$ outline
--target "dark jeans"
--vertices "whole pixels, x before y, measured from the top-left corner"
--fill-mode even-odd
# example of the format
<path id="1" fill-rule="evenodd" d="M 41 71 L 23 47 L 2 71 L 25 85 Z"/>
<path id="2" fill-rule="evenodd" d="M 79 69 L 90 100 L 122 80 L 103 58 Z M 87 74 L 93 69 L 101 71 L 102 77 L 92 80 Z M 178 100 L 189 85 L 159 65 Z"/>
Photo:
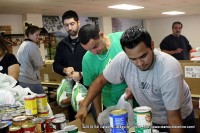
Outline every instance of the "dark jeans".
<path id="1" fill-rule="evenodd" d="M 29 87 L 31 91 L 37 94 L 45 94 L 45 92 L 41 84 L 31 84 L 20 82 L 19 81 L 19 85 L 23 87 L 24 88 L 28 87 L 28 89 Z"/>
<path id="2" fill-rule="evenodd" d="M 192 113 L 183 120 L 183 127 L 187 127 L 185 128 L 184 129 L 185 133 L 197 133 L 196 128 L 195 122 L 194 111 L 192 111 Z M 169 128 L 155 128 L 159 130 L 159 132 L 163 132 L 167 133 L 171 132 L 169 130 Z M 162 125 L 154 123 L 153 122 L 153 126 L 157 126 L 160 127 L 165 126 L 169 126 L 167 125 Z"/>
<path id="3" fill-rule="evenodd" d="M 67 108 L 68 113 L 68 117 L 69 121 L 70 122 L 76 119 L 75 118 L 76 113 L 71 105 L 70 104 Z"/>

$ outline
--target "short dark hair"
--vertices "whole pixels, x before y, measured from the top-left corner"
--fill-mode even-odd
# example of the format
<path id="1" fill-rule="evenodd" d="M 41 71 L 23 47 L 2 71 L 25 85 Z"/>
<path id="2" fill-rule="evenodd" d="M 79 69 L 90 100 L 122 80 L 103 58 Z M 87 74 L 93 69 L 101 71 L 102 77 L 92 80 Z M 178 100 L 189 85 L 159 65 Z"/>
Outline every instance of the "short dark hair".
<path id="1" fill-rule="evenodd" d="M 28 38 L 29 33 L 32 34 L 33 34 L 38 31 L 42 31 L 40 30 L 42 29 L 37 26 L 33 25 L 30 23 L 30 24 L 26 22 L 25 23 L 26 28 L 27 27 L 25 31 L 25 34 Z"/>
<path id="2" fill-rule="evenodd" d="M 144 29 L 140 29 L 136 26 L 132 27 L 131 27 L 124 32 L 121 37 L 120 42 L 123 50 L 125 50 L 125 47 L 129 49 L 131 49 L 137 46 L 140 42 L 144 42 L 144 43 L 147 47 L 151 48 L 151 40 L 152 42 L 150 34 L 145 30 Z"/>
<path id="3" fill-rule="evenodd" d="M 100 31 L 98 27 L 94 25 L 90 24 L 85 24 L 87 25 L 82 26 L 79 31 L 78 36 L 81 44 L 85 45 L 85 44 L 89 42 L 90 39 L 95 39 L 93 40 L 98 39 L 100 38 L 99 33 Z"/>
<path id="4" fill-rule="evenodd" d="M 182 29 L 183 26 L 182 23 L 178 21 L 174 22 L 173 21 L 172 28 L 174 28 L 175 24 L 180 24 Z"/>
<path id="5" fill-rule="evenodd" d="M 64 24 L 64 20 L 67 19 L 74 18 L 75 21 L 78 22 L 79 18 L 76 12 L 72 10 L 69 10 L 65 12 L 62 16 L 62 21 Z"/>

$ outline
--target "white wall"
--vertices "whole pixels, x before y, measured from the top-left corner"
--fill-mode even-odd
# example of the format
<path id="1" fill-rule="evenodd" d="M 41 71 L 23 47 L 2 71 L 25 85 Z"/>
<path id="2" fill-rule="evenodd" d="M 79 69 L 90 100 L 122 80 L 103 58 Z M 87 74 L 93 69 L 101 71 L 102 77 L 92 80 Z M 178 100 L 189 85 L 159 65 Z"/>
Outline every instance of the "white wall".
<path id="1" fill-rule="evenodd" d="M 200 15 L 194 15 L 192 16 L 185 16 L 173 17 L 165 18 L 149 19 L 145 19 L 144 22 L 144 26 L 150 33 L 155 43 L 155 46 L 158 47 L 162 39 L 166 36 L 172 33 L 171 27 L 173 22 L 176 21 L 181 21 L 183 24 L 182 34 L 186 36 L 188 39 L 191 45 L 195 48 L 200 46 Z M 22 23 L 23 25 L 22 16 L 23 15 L 16 15 L 0 14 L 0 25 L 11 25 L 12 30 L 12 34 L 19 34 L 24 33 Z M 108 25 L 109 27 L 111 26 L 109 25 Z"/>
<path id="2" fill-rule="evenodd" d="M 172 33 L 172 23 L 175 21 L 179 21 L 183 24 L 182 35 L 186 36 L 186 37 L 189 41 L 193 48 L 199 47 L 200 45 L 200 15 L 196 15 L 192 16 L 187 16 L 171 17 L 167 18 L 149 19 L 145 19 L 144 22 L 144 27 L 148 30 L 151 35 L 152 38 L 155 43 L 155 47 L 159 47 L 159 45 L 163 38 L 168 35 Z"/>
<path id="3" fill-rule="evenodd" d="M 22 15 L 12 15 L 4 14 L 0 14 L 0 25 L 3 26 L 10 25 L 11 27 L 11 33 L 14 34 L 23 34 L 24 32 L 23 33 L 22 20 Z"/>

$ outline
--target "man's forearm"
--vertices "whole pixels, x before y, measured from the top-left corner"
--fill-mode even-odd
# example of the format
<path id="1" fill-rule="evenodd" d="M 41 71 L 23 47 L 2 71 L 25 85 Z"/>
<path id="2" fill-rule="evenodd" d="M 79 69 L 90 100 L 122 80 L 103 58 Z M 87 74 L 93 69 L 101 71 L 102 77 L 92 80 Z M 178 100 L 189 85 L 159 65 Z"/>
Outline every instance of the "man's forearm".
<path id="1" fill-rule="evenodd" d="M 181 127 L 183 123 L 182 122 L 181 113 L 180 115 L 180 110 L 176 110 L 172 111 L 167 111 L 168 123 L 170 127 L 170 133 L 184 133 L 184 129 L 182 128 Z"/>

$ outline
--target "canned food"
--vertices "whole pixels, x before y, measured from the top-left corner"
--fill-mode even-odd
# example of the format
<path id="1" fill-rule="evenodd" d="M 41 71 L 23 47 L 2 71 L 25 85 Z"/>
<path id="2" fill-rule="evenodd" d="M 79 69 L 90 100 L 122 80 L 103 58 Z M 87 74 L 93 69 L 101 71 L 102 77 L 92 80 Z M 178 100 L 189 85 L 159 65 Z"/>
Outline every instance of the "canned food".
<path id="1" fill-rule="evenodd" d="M 25 109 L 17 109 L 16 112 L 19 113 L 24 113 L 25 111 Z"/>
<path id="2" fill-rule="evenodd" d="M 55 128 L 56 132 L 57 130 L 61 130 L 64 129 L 65 125 L 66 127 L 66 119 L 60 118 L 56 118 L 52 120 L 52 125 L 54 130 Z"/>
<path id="3" fill-rule="evenodd" d="M 19 126 L 10 126 L 9 128 L 9 132 L 12 133 L 22 133 L 21 127 Z"/>
<path id="4" fill-rule="evenodd" d="M 44 112 L 42 113 L 38 113 L 38 117 L 41 117 L 39 118 L 43 117 L 47 117 L 49 113 L 50 112 Z"/>
<path id="5" fill-rule="evenodd" d="M 65 126 L 64 129 L 66 131 L 69 133 L 78 133 L 78 127 L 74 125 L 68 125 L 70 126 Z"/>
<path id="6" fill-rule="evenodd" d="M 152 129 L 152 133 L 159 133 L 159 130 L 155 129 Z"/>
<path id="7" fill-rule="evenodd" d="M 127 111 L 123 109 L 118 109 L 120 110 L 114 110 L 109 113 L 110 119 L 110 125 L 111 129 L 110 129 L 111 131 L 109 132 L 116 133 L 128 133 L 127 123 L 128 121 L 128 113 Z"/>
<path id="8" fill-rule="evenodd" d="M 13 108 L 10 108 L 6 109 L 6 112 L 13 112 L 17 109 Z"/>
<path id="9" fill-rule="evenodd" d="M 136 133 L 141 133 L 152 132 L 152 117 L 151 108 L 147 106 L 140 106 L 142 107 L 137 107 L 133 109 L 134 116 L 135 132 Z"/>
<path id="10" fill-rule="evenodd" d="M 59 114 L 55 114 L 54 117 L 57 118 L 61 118 L 66 119 L 65 114 L 61 113 Z"/>
<path id="11" fill-rule="evenodd" d="M 37 102 L 37 109 L 39 113 L 41 113 L 48 112 L 47 103 L 47 98 L 46 94 L 39 94 L 36 96 Z"/>
<path id="12" fill-rule="evenodd" d="M 13 108 L 18 108 L 20 106 L 16 104 L 12 104 L 14 105 L 11 105 L 8 107 Z"/>
<path id="13" fill-rule="evenodd" d="M 24 97 L 25 111 L 27 116 L 28 115 L 33 115 L 37 114 L 37 106 L 36 97 L 32 95 L 28 95 Z"/>
<path id="14" fill-rule="evenodd" d="M 45 131 L 45 120 L 41 118 L 35 118 L 31 121 L 35 124 L 35 133 L 41 133 Z"/>
<path id="15" fill-rule="evenodd" d="M 28 120 L 26 116 L 18 116 L 14 118 L 13 118 L 12 122 L 13 120 L 13 126 L 21 126 L 26 123 L 28 123 Z"/>
<path id="16" fill-rule="evenodd" d="M 17 113 L 12 113 L 11 115 L 13 118 L 19 116 L 21 116 L 21 113 L 19 113 L 15 112 Z"/>
<path id="17" fill-rule="evenodd" d="M 1 121 L 1 123 L 5 123 L 9 125 L 7 126 L 11 126 L 12 125 L 12 121 Z"/>
<path id="18" fill-rule="evenodd" d="M 51 117 L 47 117 L 46 120 L 46 133 L 49 133 L 53 132 L 53 127 L 52 120 L 56 117 L 53 116 Z"/>
<path id="19" fill-rule="evenodd" d="M 1 122 L 0 123 L 0 133 L 9 133 L 9 125 L 7 123 Z"/>
<path id="20" fill-rule="evenodd" d="M 36 116 L 30 115 L 26 117 L 29 119 L 27 120 L 31 120 L 30 121 L 34 119 L 35 117 L 36 119 Z"/>
<path id="21" fill-rule="evenodd" d="M 3 116 L 2 119 L 2 121 L 12 121 L 13 117 L 9 115 L 5 116 Z"/>
<path id="22" fill-rule="evenodd" d="M 35 129 L 35 124 L 33 123 L 25 123 L 27 124 L 23 124 L 22 127 L 22 132 L 25 133 L 34 133 Z"/>
<path id="23" fill-rule="evenodd" d="M 21 109 L 25 109 L 25 107 L 24 106 L 20 106 L 16 109 L 20 110 Z"/>

